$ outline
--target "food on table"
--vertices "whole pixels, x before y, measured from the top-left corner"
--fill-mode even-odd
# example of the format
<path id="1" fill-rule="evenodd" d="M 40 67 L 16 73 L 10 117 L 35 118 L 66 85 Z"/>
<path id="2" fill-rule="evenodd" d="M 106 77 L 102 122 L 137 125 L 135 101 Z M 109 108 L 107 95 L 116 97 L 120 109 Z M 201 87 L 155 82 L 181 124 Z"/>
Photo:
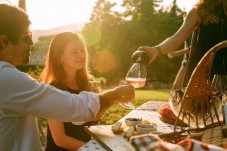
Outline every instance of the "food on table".
<path id="1" fill-rule="evenodd" d="M 140 118 L 126 118 L 125 120 L 125 124 L 129 127 L 134 127 L 139 124 L 142 124 L 142 119 Z"/>
<path id="2" fill-rule="evenodd" d="M 122 122 L 116 122 L 113 126 L 112 124 L 112 128 L 111 126 L 113 133 L 115 133 L 123 132 L 124 129 L 122 125 Z"/>
<path id="3" fill-rule="evenodd" d="M 129 139 L 130 137 L 134 135 L 134 127 L 130 127 L 126 130 L 125 130 L 123 134 L 124 136 L 125 137 Z"/>
<path id="4" fill-rule="evenodd" d="M 144 134 L 152 132 L 156 132 L 157 130 L 157 124 L 138 124 L 136 127 L 136 129 L 139 135 L 140 134 Z"/>

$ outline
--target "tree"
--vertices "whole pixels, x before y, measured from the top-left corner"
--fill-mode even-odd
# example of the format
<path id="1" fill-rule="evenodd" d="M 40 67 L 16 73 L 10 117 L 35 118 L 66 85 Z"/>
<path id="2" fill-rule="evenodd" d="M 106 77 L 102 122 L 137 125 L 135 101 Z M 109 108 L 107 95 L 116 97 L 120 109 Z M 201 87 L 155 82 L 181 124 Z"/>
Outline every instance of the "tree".
<path id="1" fill-rule="evenodd" d="M 171 7 L 170 12 L 171 15 L 176 16 L 180 14 L 181 16 L 182 14 L 182 10 L 180 10 L 176 3 L 177 0 L 173 0 Z"/>
<path id="2" fill-rule="evenodd" d="M 105 51 L 109 51 L 106 53 L 112 54 L 113 57 L 116 62 L 115 66 L 107 73 L 99 73 L 101 72 L 95 70 L 93 65 L 91 63 L 91 68 L 93 73 L 98 76 L 104 76 L 108 78 L 109 80 L 113 76 L 115 76 L 114 71 L 115 73 L 118 68 L 119 62 L 120 61 L 119 56 L 116 51 L 116 43 L 114 44 L 119 37 L 118 31 L 120 26 L 123 22 L 118 12 L 112 11 L 112 9 L 116 4 L 117 3 L 112 3 L 106 0 L 98 0 L 95 5 L 93 9 L 93 12 L 90 18 L 90 22 L 89 23 L 85 25 L 85 27 L 82 32 L 85 38 L 85 41 L 88 46 L 89 53 L 91 57 L 92 58 L 94 54 L 100 53 Z M 101 61 L 103 60 L 98 60 Z"/>
<path id="3" fill-rule="evenodd" d="M 96 4 L 93 9 L 93 12 L 91 16 L 90 21 L 83 30 L 84 38 L 92 37 L 93 41 L 93 45 L 89 45 L 88 49 L 91 56 L 98 51 L 107 50 L 115 56 L 116 61 L 116 65 L 113 69 L 106 73 L 102 73 L 95 71 L 93 67 L 91 66 L 92 73 L 99 76 L 104 76 L 109 81 L 115 79 L 123 79 L 128 70 L 132 64 L 131 60 L 131 56 L 138 47 L 142 45 L 155 45 L 171 35 L 178 29 L 182 22 L 182 17 L 180 13 L 175 13 L 178 8 L 176 5 L 176 1 L 173 1 L 172 9 L 168 10 L 160 9 L 159 5 L 162 0 L 124 0 L 121 6 L 125 8 L 125 12 L 121 13 L 112 10 L 115 5 L 117 5 L 106 0 L 98 0 Z M 164 56 L 156 60 L 151 66 L 148 71 L 148 77 L 152 78 L 153 77 L 159 80 L 164 82 L 168 82 L 173 75 L 177 72 L 180 62 L 173 61 L 168 59 L 168 57 Z"/>
<path id="4" fill-rule="evenodd" d="M 133 20 L 149 21 L 154 15 L 156 11 L 156 7 L 160 5 L 158 4 L 164 0 L 139 0 L 141 1 L 135 0 L 124 0 L 122 6 L 125 7 L 126 11 L 125 10 L 124 16 L 127 18 L 131 18 Z"/>
<path id="5" fill-rule="evenodd" d="M 25 12 L 26 10 L 26 0 L 19 0 L 18 6 L 24 10 Z"/>

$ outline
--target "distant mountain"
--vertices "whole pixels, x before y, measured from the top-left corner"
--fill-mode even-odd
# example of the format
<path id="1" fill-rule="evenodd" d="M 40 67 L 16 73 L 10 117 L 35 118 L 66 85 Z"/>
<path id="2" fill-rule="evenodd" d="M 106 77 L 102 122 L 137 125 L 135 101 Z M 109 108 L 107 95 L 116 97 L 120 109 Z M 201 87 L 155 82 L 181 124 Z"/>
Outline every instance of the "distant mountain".
<path id="1" fill-rule="evenodd" d="M 33 36 L 33 42 L 37 42 L 39 37 L 42 36 L 46 36 L 54 34 L 65 31 L 70 30 L 76 32 L 80 32 L 83 28 L 85 25 L 85 23 L 83 22 L 78 22 L 80 23 L 75 23 L 64 26 L 62 26 L 54 28 L 47 30 L 32 30 Z"/>

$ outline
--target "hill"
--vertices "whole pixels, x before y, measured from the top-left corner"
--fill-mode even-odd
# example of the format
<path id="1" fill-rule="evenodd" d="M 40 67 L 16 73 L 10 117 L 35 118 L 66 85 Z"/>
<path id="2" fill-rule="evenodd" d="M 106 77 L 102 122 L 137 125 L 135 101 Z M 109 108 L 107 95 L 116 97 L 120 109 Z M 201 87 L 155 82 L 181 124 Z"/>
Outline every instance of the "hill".
<path id="1" fill-rule="evenodd" d="M 47 30 L 32 30 L 33 35 L 33 39 L 32 37 L 34 43 L 37 42 L 39 37 L 42 36 L 52 35 L 57 33 L 69 30 L 71 30 L 75 32 L 80 32 L 84 26 L 86 24 L 83 22 L 78 22 L 80 23 L 75 23 L 64 26 L 62 26 L 54 28 Z"/>
<path id="2" fill-rule="evenodd" d="M 64 26 L 62 26 L 47 30 L 32 30 L 33 36 L 32 38 L 34 43 L 36 43 L 37 42 L 39 37 L 42 36 L 47 36 L 59 33 L 65 31 L 70 30 L 76 32 L 80 32 L 84 26 L 86 24 L 81 22 L 82 23 L 76 23 Z M 33 51 L 31 54 L 30 58 L 31 58 L 29 63 L 27 64 L 30 64 L 35 65 L 33 64 L 39 65 L 43 65 L 45 63 L 46 51 Z"/>

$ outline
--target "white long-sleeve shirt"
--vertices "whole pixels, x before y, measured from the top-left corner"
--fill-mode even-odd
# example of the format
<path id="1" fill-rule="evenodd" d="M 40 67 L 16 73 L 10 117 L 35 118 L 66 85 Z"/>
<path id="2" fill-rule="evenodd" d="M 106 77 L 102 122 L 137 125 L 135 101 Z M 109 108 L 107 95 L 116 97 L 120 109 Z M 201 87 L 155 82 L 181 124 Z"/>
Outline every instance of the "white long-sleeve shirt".
<path id="1" fill-rule="evenodd" d="M 38 82 L 27 74 L 21 72 L 14 67 L 10 64 L 0 60 L 0 151 L 40 151 L 42 150 L 37 126 L 36 117 L 40 117 L 49 119 L 53 119 L 65 121 L 86 122 L 91 120 L 95 117 L 98 112 L 100 108 L 100 104 L 98 95 L 94 93 L 90 92 L 83 92 L 77 95 L 64 91 L 59 90 L 52 86 L 44 84 Z"/>

